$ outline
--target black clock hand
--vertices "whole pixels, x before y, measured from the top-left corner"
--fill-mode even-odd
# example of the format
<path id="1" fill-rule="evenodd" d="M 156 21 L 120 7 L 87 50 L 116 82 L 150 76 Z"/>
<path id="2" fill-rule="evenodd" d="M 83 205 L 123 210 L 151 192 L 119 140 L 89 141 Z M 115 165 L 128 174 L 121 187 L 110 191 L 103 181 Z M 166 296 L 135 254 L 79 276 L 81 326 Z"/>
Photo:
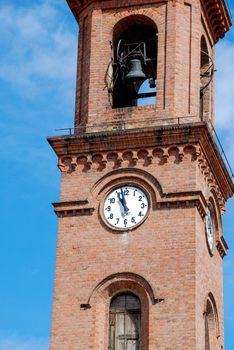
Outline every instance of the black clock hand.
<path id="1" fill-rule="evenodd" d="M 119 200 L 123 207 L 123 200 L 122 200 L 120 192 L 117 192 L 117 196 Z"/>
<path id="2" fill-rule="evenodd" d="M 127 213 L 129 210 L 127 206 L 126 200 L 124 194 L 122 187 L 121 188 L 122 202 L 122 204 L 124 208 L 125 213 Z"/>
<path id="3" fill-rule="evenodd" d="M 117 196 L 119 201 L 120 204 L 121 202 L 121 209 L 120 207 L 121 212 L 121 216 L 124 217 L 125 215 L 125 211 L 124 207 L 123 200 L 121 197 L 121 193 L 119 192 L 117 192 Z M 122 211 L 124 208 L 124 212 Z"/>

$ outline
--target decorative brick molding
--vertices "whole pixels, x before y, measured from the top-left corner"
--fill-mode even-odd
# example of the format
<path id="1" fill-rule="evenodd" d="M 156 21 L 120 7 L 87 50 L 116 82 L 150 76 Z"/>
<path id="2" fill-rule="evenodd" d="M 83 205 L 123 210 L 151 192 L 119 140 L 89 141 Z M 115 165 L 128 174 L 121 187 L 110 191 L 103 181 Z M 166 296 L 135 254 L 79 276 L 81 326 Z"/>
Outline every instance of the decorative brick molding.
<path id="1" fill-rule="evenodd" d="M 203 204 L 201 200 L 197 198 L 198 199 L 193 199 L 189 198 L 191 199 L 185 199 L 177 200 L 179 199 L 169 201 L 165 201 L 157 203 L 157 208 L 158 210 L 173 209 L 189 208 L 196 207 L 202 218 L 204 219 L 206 212 Z"/>
<path id="2" fill-rule="evenodd" d="M 105 298 L 109 299 L 118 293 L 129 288 L 129 284 L 134 285 L 134 290 L 136 294 L 143 294 L 147 295 L 152 304 L 153 305 L 157 304 L 165 300 L 158 296 L 156 296 L 154 291 L 148 281 L 143 277 L 137 274 L 130 272 L 119 272 L 107 277 L 98 283 L 93 290 L 91 294 L 87 303 L 91 305 L 95 302 L 96 297 L 95 294 L 102 294 Z M 112 284 L 116 284 L 114 289 Z M 115 287 L 118 285 L 118 288 Z"/>
<path id="3" fill-rule="evenodd" d="M 217 42 L 219 39 L 224 37 L 225 33 L 229 30 L 231 25 L 231 21 L 230 14 L 226 6 L 225 1 L 221 0 L 203 0 L 201 1 L 204 11 L 204 12 L 208 20 L 209 26 L 211 30 L 215 42 Z"/>
<path id="4" fill-rule="evenodd" d="M 67 0 L 69 6 L 74 15 L 78 22 L 79 22 L 80 16 L 81 13 L 86 10 L 88 6 L 96 7 L 95 6 L 95 1 L 97 4 L 97 0 Z M 126 9 L 127 6 L 130 8 L 129 11 L 131 14 L 131 9 L 134 8 L 139 8 L 139 10 L 142 10 L 142 4 L 140 7 L 137 0 L 129 0 L 127 5 L 125 1 L 124 0 L 120 0 L 116 3 L 115 7 L 115 11 L 118 16 L 118 9 Z M 108 0 L 104 0 L 102 3 L 102 9 L 105 10 L 105 9 L 109 10 L 113 9 L 113 5 L 112 1 Z M 155 0 L 152 2 L 151 0 L 150 4 L 152 5 L 152 3 L 157 6 L 159 4 L 167 3 L 169 1 L 167 0 Z M 145 0 L 145 6 L 149 5 L 149 0 Z M 174 0 L 169 0 L 172 1 L 176 1 Z M 147 11 L 148 12 L 151 10 Z"/>
<path id="5" fill-rule="evenodd" d="M 223 0 L 202 0 L 201 2 L 206 16 L 208 20 L 213 35 L 216 41 L 223 37 L 228 30 L 229 30 L 231 25 L 231 21 L 229 13 Z M 89 5 L 96 2 L 93 0 L 88 0 L 84 1 L 78 0 L 67 0 L 68 4 L 77 20 L 78 22 L 80 12 L 84 9 Z M 155 1 L 155 3 L 162 3 L 162 0 L 160 1 Z M 170 0 L 175 4 L 177 0 Z M 105 7 L 104 3 L 109 1 L 103 1 L 103 7 Z"/>
<path id="6" fill-rule="evenodd" d="M 187 144 L 184 145 L 164 147 L 133 149 L 129 149 L 117 152 L 116 151 L 93 153 L 95 154 L 86 153 L 69 156 L 63 156 L 59 158 L 58 167 L 62 172 L 71 173 L 75 171 L 81 171 L 86 172 L 95 170 L 101 172 L 106 168 L 108 164 L 111 164 L 112 169 L 119 169 L 123 168 L 136 167 L 141 163 L 144 167 L 155 166 L 162 166 L 170 161 L 172 161 L 178 165 L 183 161 L 185 154 L 191 154 L 191 161 L 197 161 L 201 172 L 211 190 L 215 192 L 222 212 L 225 212 L 225 200 L 221 192 L 204 153 L 199 145 L 195 144 Z"/>
<path id="7" fill-rule="evenodd" d="M 202 5 L 203 9 L 208 21 L 211 30 L 216 43 L 220 38 L 223 38 L 225 34 L 230 28 L 231 24 L 231 20 L 229 12 L 223 0 L 201 0 Z M 68 4 L 70 7 L 77 21 L 79 21 L 79 16 L 81 12 L 88 6 L 96 2 L 96 0 L 88 0 L 84 1 L 78 0 L 67 0 Z M 104 3 L 111 3 L 107 0 L 103 1 L 103 8 L 109 6 Z M 132 1 L 132 3 L 128 3 L 128 6 L 133 5 L 131 6 L 137 5 L 137 1 Z M 155 4 L 165 2 L 169 2 L 165 0 L 160 0 L 155 2 Z M 170 0 L 175 5 L 178 0 Z M 121 2 L 119 6 L 125 6 Z M 146 4 L 149 1 L 145 1 Z"/>
<path id="8" fill-rule="evenodd" d="M 157 165 L 163 165 L 173 158 L 175 163 L 180 164 L 183 160 L 185 153 L 190 153 L 193 161 L 198 161 L 199 166 L 211 189 L 221 192 L 216 194 L 219 199 L 222 210 L 224 210 L 224 202 L 221 198 L 221 194 L 225 201 L 232 196 L 234 189 L 234 185 L 206 123 L 197 123 L 187 124 L 124 130 L 113 132 L 101 132 L 77 135 L 48 138 L 49 142 L 55 151 L 59 159 L 58 165 L 61 171 L 71 173 L 76 169 L 85 171 L 94 170 L 94 166 L 99 171 L 104 170 L 108 163 L 112 162 L 114 168 L 134 166 L 141 162 L 144 166 Z"/>
<path id="9" fill-rule="evenodd" d="M 228 248 L 228 246 L 223 236 L 221 236 L 219 240 L 216 241 L 216 246 L 219 253 L 222 258 L 225 256 L 226 256 Z"/>
<path id="10" fill-rule="evenodd" d="M 70 201 L 53 203 L 54 209 L 55 212 L 58 217 L 62 217 L 79 216 L 87 216 L 92 215 L 95 210 L 94 208 L 86 206 L 89 204 L 87 200 L 81 200 L 79 201 Z"/>
<path id="11" fill-rule="evenodd" d="M 225 201 L 225 199 L 222 194 L 214 175 L 211 170 L 210 166 L 204 154 L 200 148 L 199 154 L 197 158 L 198 163 L 200 170 L 204 177 L 211 191 L 213 191 L 215 194 L 220 206 L 221 212 L 225 212 L 226 208 Z"/>
<path id="12" fill-rule="evenodd" d="M 83 153 L 76 156 L 64 156 L 59 159 L 58 166 L 61 171 L 70 173 L 74 171 L 78 168 L 78 170 L 85 171 L 94 171 L 95 169 L 101 171 L 106 168 L 107 163 L 112 163 L 113 169 L 122 167 L 124 161 L 128 163 L 123 165 L 128 167 L 136 166 L 140 163 L 143 163 L 144 166 L 148 166 L 152 164 L 162 165 L 168 162 L 169 157 L 174 157 L 174 162 L 179 163 L 183 160 L 186 150 L 191 149 L 194 157 L 196 157 L 196 148 L 190 144 L 185 146 L 178 146 L 166 147 L 157 147 L 153 149 L 149 149 L 143 148 L 138 150 L 134 150 L 130 149 L 117 152 L 112 151 L 106 153 L 102 152 L 94 154 L 87 154 Z"/>

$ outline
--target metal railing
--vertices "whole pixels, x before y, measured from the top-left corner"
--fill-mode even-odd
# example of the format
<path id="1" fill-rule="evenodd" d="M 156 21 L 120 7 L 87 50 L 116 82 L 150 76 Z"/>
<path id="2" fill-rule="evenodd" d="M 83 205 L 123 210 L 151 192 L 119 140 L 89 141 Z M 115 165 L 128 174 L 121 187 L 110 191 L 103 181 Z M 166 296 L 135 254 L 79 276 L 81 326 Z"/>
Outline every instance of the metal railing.
<path id="1" fill-rule="evenodd" d="M 178 125 L 191 123 L 195 123 L 195 117 L 197 123 L 201 121 L 197 119 L 197 117 L 192 116 L 178 117 L 150 118 L 144 119 L 138 119 L 134 120 L 130 119 L 127 119 L 121 115 L 119 116 L 115 116 L 115 121 L 99 123 L 95 123 L 91 125 L 81 125 L 76 127 L 64 128 L 60 128 L 55 131 L 61 131 L 68 132 L 70 136 L 74 134 L 74 135 L 102 132 L 108 132 L 123 131 L 131 129 L 150 128 L 158 126 L 174 125 Z"/>
<path id="2" fill-rule="evenodd" d="M 212 123 L 210 121 L 210 128 L 213 133 L 213 137 L 216 144 L 217 145 L 226 166 L 232 179 L 234 179 L 234 174 L 232 168 L 224 150 L 223 146 L 222 145 L 219 137 Z"/>
<path id="3" fill-rule="evenodd" d="M 229 1 L 227 0 L 223 0 L 224 3 L 227 9 L 228 13 L 230 17 L 230 19 L 232 19 L 232 15 L 230 5 L 229 6 Z"/>

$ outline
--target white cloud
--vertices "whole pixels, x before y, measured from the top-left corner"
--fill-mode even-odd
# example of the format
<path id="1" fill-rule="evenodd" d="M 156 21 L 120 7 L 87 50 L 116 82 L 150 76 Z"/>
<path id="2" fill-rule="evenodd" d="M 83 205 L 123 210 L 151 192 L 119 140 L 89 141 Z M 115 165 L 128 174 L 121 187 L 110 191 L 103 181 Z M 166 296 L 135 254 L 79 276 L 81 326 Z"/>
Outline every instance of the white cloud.
<path id="1" fill-rule="evenodd" d="M 0 34 L 2 38 L 1 42 L 0 79 L 13 85 L 25 97 L 34 97 L 41 93 L 51 91 L 59 85 L 64 85 L 63 94 L 67 91 L 67 84 L 71 84 L 71 89 L 75 89 L 71 81 L 75 81 L 77 35 L 69 27 L 65 21 L 64 13 L 60 9 L 55 2 L 42 0 L 42 1 L 29 7 L 6 5 L 0 6 Z M 58 93 L 61 93 L 61 89 L 57 89 Z"/>
<path id="2" fill-rule="evenodd" d="M 14 336 L 12 337 L 9 336 L 4 338 L 0 339 L 0 350 L 48 350 L 49 348 L 49 342 L 47 339 L 43 339 L 34 337 L 27 338 L 21 337 L 16 337 Z"/>
<path id="3" fill-rule="evenodd" d="M 1 92 L 0 109 L 1 144 L 5 145 L 0 150 L 1 159 L 9 159 L 13 162 L 24 166 L 30 165 L 33 175 L 39 179 L 42 173 L 46 174 L 55 168 L 56 161 L 45 140 L 46 135 L 53 134 L 55 128 L 71 126 L 73 121 L 75 94 L 77 47 L 77 25 L 65 1 L 51 0 L 25 1 L 0 1 L 0 35 L 1 39 L 0 54 L 0 88 Z M 47 180 L 45 174 L 43 182 Z"/>

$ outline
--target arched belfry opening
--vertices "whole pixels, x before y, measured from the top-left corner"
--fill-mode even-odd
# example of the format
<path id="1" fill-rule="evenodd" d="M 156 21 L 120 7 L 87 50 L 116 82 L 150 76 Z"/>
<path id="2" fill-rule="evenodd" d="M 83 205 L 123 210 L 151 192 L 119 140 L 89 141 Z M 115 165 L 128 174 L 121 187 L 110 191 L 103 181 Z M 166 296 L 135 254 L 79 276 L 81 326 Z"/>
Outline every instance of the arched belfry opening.
<path id="1" fill-rule="evenodd" d="M 214 64 L 212 59 L 209 53 L 207 43 L 205 38 L 204 35 L 201 37 L 200 52 L 200 116 L 201 120 L 207 120 L 207 117 L 208 119 L 210 115 L 211 95 L 211 84 L 213 80 L 214 68 Z"/>
<path id="2" fill-rule="evenodd" d="M 155 23 L 148 17 L 141 15 L 133 15 L 125 18 L 118 22 L 114 28 L 113 33 L 112 52 L 112 72 L 111 87 L 108 92 L 111 94 L 112 108 L 118 108 L 136 106 L 139 104 L 139 100 L 144 101 L 143 104 L 154 104 L 156 100 L 157 63 L 157 29 Z M 140 90 L 140 88 L 145 81 L 149 83 Z"/>

